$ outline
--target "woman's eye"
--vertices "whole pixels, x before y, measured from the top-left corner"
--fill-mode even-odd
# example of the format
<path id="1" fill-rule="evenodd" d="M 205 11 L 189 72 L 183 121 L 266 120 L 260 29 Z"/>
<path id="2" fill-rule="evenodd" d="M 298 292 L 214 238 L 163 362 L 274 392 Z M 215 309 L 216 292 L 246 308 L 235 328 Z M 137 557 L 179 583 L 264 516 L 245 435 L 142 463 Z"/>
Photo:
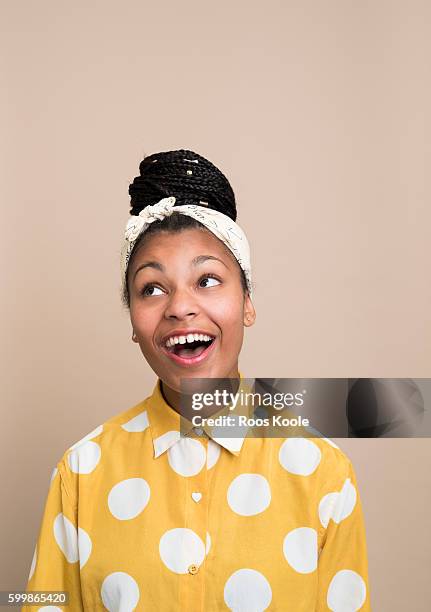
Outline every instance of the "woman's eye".
<path id="1" fill-rule="evenodd" d="M 160 295 L 163 293 L 161 289 L 158 287 L 154 285 L 146 285 L 141 292 L 141 295 L 146 296 L 144 297 L 149 296 Z M 157 290 L 161 292 L 160 294 L 152 293 L 150 292 L 153 291 L 154 291 Z"/>
<path id="2" fill-rule="evenodd" d="M 207 287 L 215 286 L 218 284 L 220 284 L 220 281 L 216 278 L 212 276 L 206 275 L 201 280 L 199 284 L 202 286 L 202 283 L 205 282 L 211 281 L 210 283 L 205 285 L 205 289 Z M 211 283 L 212 281 L 212 285 Z"/>

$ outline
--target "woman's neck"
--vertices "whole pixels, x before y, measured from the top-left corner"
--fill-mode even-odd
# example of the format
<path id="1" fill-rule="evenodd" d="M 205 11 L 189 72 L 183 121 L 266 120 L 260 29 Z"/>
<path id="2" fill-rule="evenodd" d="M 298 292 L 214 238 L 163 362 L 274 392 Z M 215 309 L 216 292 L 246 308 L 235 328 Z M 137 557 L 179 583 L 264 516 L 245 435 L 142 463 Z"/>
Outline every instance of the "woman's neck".
<path id="1" fill-rule="evenodd" d="M 196 413 L 192 406 L 193 400 L 193 394 L 188 394 L 182 393 L 171 388 L 161 381 L 161 392 L 166 402 L 177 412 L 181 415 L 189 419 L 191 415 Z M 231 393 L 236 393 L 239 387 L 240 381 L 240 375 L 236 367 L 236 372 L 221 380 L 226 380 L 226 385 L 217 384 L 216 388 L 220 391 L 225 388 Z M 199 411 L 199 415 L 203 417 L 207 417 L 221 409 L 220 405 L 203 406 Z M 216 387 L 212 387 L 213 392 Z"/>

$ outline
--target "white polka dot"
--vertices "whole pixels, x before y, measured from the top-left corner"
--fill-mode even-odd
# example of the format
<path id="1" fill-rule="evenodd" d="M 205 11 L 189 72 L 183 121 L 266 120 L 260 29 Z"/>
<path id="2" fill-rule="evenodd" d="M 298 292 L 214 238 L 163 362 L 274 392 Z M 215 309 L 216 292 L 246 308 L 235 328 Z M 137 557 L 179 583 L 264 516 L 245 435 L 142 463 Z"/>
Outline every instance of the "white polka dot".
<path id="1" fill-rule="evenodd" d="M 322 497 L 321 501 L 320 501 L 318 510 L 320 522 L 321 522 L 322 526 L 326 528 L 332 515 L 333 515 L 333 511 L 336 501 L 338 498 L 338 492 L 331 492 Z"/>
<path id="2" fill-rule="evenodd" d="M 77 442 L 67 449 L 70 450 L 74 449 L 79 445 L 98 436 L 103 430 L 103 424 L 97 427 Z"/>
<path id="3" fill-rule="evenodd" d="M 134 518 L 142 512 L 148 504 L 150 497 L 150 488 L 146 480 L 142 478 L 130 478 L 121 481 L 113 486 L 108 496 L 108 507 L 113 516 L 120 520 L 128 520 Z"/>
<path id="4" fill-rule="evenodd" d="M 168 569 L 178 574 L 184 574 L 188 572 L 188 567 L 192 564 L 200 565 L 203 561 L 205 556 L 205 546 L 202 540 L 193 530 L 186 528 L 174 528 L 164 533 L 160 540 L 159 547 L 159 551 L 161 559 Z"/>
<path id="5" fill-rule="evenodd" d="M 197 440 L 189 438 L 181 437 L 176 444 L 169 448 L 168 453 L 168 460 L 171 467 L 178 475 L 187 477 L 197 475 L 205 465 L 206 461 L 206 454 L 205 449 L 201 442 Z"/>
<path id="6" fill-rule="evenodd" d="M 54 536 L 57 543 L 69 563 L 77 562 L 79 557 L 78 550 L 78 539 L 77 530 L 73 523 L 62 513 L 59 513 L 54 520 L 53 527 Z"/>
<path id="7" fill-rule="evenodd" d="M 87 474 L 93 471 L 98 464 L 101 456 L 101 447 L 96 443 L 91 441 L 87 441 L 71 451 L 68 455 L 68 461 L 70 468 L 74 473 Z"/>
<path id="8" fill-rule="evenodd" d="M 225 585 L 224 590 L 224 600 L 229 609 L 235 612 L 262 612 L 267 609 L 271 602 L 272 598 L 272 591 L 269 583 L 263 574 L 255 570 L 244 568 L 236 571 L 230 576 Z"/>
<path id="9" fill-rule="evenodd" d="M 124 429 L 129 432 L 142 432 L 149 426 L 148 415 L 146 410 L 145 410 L 134 417 L 125 423 L 120 426 Z"/>
<path id="10" fill-rule="evenodd" d="M 357 494 L 356 489 L 351 482 L 350 478 L 347 478 L 344 483 L 343 487 L 339 494 L 338 499 L 334 511 L 333 520 L 337 523 L 339 523 L 346 518 L 351 514 L 356 504 L 357 498 Z"/>
<path id="11" fill-rule="evenodd" d="M 318 446 L 313 442 L 305 438 L 289 438 L 282 443 L 279 452 L 279 461 L 283 468 L 293 474 L 307 476 L 313 473 L 319 464 L 321 459 L 321 452 Z"/>
<path id="12" fill-rule="evenodd" d="M 316 571 L 318 555 L 317 546 L 318 542 L 316 530 L 306 527 L 300 527 L 289 532 L 284 539 L 283 546 L 283 552 L 287 561 L 292 568 L 299 573 L 306 574 Z"/>
<path id="13" fill-rule="evenodd" d="M 206 554 L 207 556 L 209 552 L 211 547 L 211 538 L 209 533 L 207 531 L 206 536 Z"/>
<path id="14" fill-rule="evenodd" d="M 88 533 L 82 528 L 78 527 L 78 548 L 79 552 L 80 568 L 82 569 L 87 562 L 90 556 L 92 549 L 92 542 L 90 537 Z"/>
<path id="15" fill-rule="evenodd" d="M 34 573 L 35 568 L 37 560 L 37 546 L 36 544 L 34 551 L 29 574 L 28 579 L 29 580 L 31 579 Z"/>
<path id="16" fill-rule="evenodd" d="M 349 477 L 347 478 L 340 492 L 332 492 L 324 496 L 319 503 L 319 516 L 321 524 L 326 528 L 331 518 L 337 524 L 349 516 L 352 512 L 356 504 L 357 498 L 357 492 Z"/>
<path id="17" fill-rule="evenodd" d="M 136 607 L 140 597 L 140 593 L 138 585 L 134 578 L 125 572 L 118 571 L 110 574 L 104 579 L 101 588 L 101 596 L 104 606 L 111 612 L 132 612 Z"/>
<path id="18" fill-rule="evenodd" d="M 56 606 L 44 606 L 37 609 L 40 610 L 44 610 L 50 612 L 61 612 L 61 608 L 60 608 Z"/>
<path id="19" fill-rule="evenodd" d="M 52 483 L 54 479 L 58 472 L 58 468 L 56 467 L 55 467 L 52 472 L 50 480 L 50 484 Z"/>
<path id="20" fill-rule="evenodd" d="M 366 584 L 360 575 L 354 571 L 345 569 L 336 573 L 329 586 L 327 596 L 327 604 L 329 609 L 334 612 L 357 612 L 363 605 L 366 598 Z"/>
<path id="21" fill-rule="evenodd" d="M 207 455 L 207 470 L 211 469 L 217 462 L 220 456 L 221 450 L 221 446 L 212 440 L 210 439 L 208 440 Z"/>
<path id="22" fill-rule="evenodd" d="M 230 507 L 234 512 L 243 516 L 249 516 L 261 513 L 269 506 L 271 499 L 271 493 L 270 486 L 266 478 L 260 474 L 246 473 L 238 476 L 231 482 L 227 492 L 227 500 Z"/>

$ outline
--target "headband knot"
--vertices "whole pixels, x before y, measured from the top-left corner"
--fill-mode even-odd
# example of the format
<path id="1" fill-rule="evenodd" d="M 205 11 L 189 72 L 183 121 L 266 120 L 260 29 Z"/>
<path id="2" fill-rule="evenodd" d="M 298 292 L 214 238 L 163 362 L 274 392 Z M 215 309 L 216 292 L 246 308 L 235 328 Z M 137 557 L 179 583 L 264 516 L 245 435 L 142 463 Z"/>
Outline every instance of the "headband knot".
<path id="1" fill-rule="evenodd" d="M 127 224 L 125 232 L 125 237 L 128 242 L 134 242 L 146 226 L 157 220 L 161 220 L 167 216 L 172 214 L 176 200 L 176 197 L 171 196 L 162 199 L 154 205 L 150 205 L 145 208 L 137 215 L 131 216 Z"/>
<path id="2" fill-rule="evenodd" d="M 175 212 L 191 217 L 203 225 L 228 247 L 237 260 L 244 273 L 250 298 L 252 294 L 252 288 L 250 254 L 250 248 L 245 234 L 239 225 L 224 213 L 200 205 L 190 204 L 175 206 L 176 199 L 173 195 L 162 199 L 155 204 L 147 206 L 137 215 L 131 215 L 126 225 L 125 238 L 121 253 L 121 269 L 123 290 L 126 286 L 127 268 L 134 245 L 140 234 L 145 231 L 150 224 L 157 220 L 161 220 Z"/>

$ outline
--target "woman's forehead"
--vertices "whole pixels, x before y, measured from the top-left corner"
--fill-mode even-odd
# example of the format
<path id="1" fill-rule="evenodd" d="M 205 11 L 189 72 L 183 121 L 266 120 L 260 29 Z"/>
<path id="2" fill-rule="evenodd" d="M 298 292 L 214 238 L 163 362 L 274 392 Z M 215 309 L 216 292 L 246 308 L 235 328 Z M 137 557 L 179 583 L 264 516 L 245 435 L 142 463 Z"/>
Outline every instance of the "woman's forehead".
<path id="1" fill-rule="evenodd" d="M 191 261 L 202 255 L 214 255 L 228 264 L 234 257 L 225 244 L 209 231 L 192 228 L 175 232 L 163 231 L 145 237 L 142 245 L 137 251 L 133 261 L 134 268 L 147 258 L 156 259 L 159 261 L 181 258 L 182 261 Z"/>

